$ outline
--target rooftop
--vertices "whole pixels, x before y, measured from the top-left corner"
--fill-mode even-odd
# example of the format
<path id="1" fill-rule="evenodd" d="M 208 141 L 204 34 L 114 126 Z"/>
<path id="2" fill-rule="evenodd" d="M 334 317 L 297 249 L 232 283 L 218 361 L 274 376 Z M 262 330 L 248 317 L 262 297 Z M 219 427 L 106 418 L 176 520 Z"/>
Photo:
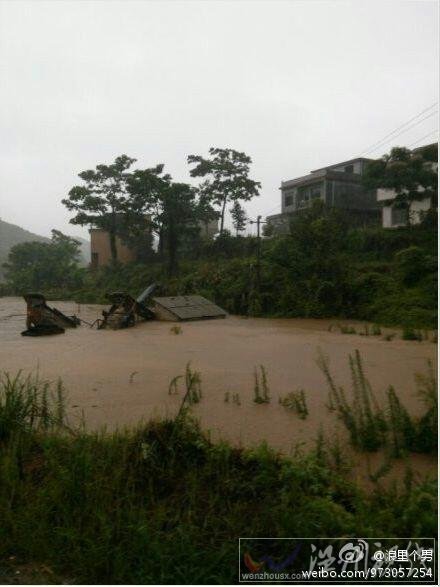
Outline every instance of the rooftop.
<path id="1" fill-rule="evenodd" d="M 346 161 L 335 163 L 335 164 L 323 167 L 316 170 L 312 170 L 311 173 L 315 173 L 321 171 L 325 169 L 329 169 L 337 166 L 341 166 L 351 164 L 359 161 L 368 162 L 373 161 L 373 159 L 369 158 L 362 157 L 358 157 Z"/>
<path id="2" fill-rule="evenodd" d="M 313 170 L 307 175 L 296 178 L 290 180 L 282 181 L 281 187 L 287 187 L 299 184 L 312 182 L 314 180 L 321 178 L 328 177 L 332 174 L 339 174 L 333 177 L 336 179 L 353 179 L 358 178 L 358 174 L 337 171 L 333 168 L 344 166 L 358 162 L 371 162 L 373 159 L 362 157 L 358 157 L 331 165 L 314 170 Z"/>
<path id="3" fill-rule="evenodd" d="M 334 179 L 340 181 L 359 181 L 359 174 L 339 171 L 334 170 L 332 167 L 327 167 L 315 171 L 305 176 L 282 182 L 280 189 L 297 185 L 309 184 L 325 178 L 328 179 Z"/>

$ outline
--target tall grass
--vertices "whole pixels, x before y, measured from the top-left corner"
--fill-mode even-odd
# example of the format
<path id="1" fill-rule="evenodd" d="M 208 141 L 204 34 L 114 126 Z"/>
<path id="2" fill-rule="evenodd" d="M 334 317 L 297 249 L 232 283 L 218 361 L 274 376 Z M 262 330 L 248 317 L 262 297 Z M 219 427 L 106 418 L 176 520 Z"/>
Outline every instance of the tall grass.
<path id="1" fill-rule="evenodd" d="M 266 370 L 264 366 L 260 364 L 260 368 L 259 372 L 255 367 L 254 374 L 254 403 L 262 404 L 265 403 L 270 403 L 270 398 L 269 389 Z"/>
<path id="2" fill-rule="evenodd" d="M 236 582 L 237 573 L 237 539 L 241 536 L 411 536 L 434 535 L 436 528 L 436 488 L 430 480 L 407 491 L 387 490 L 365 493 L 331 464 L 322 434 L 313 454 L 297 454 L 291 459 L 283 458 L 264 445 L 250 450 L 232 447 L 226 443 L 213 444 L 184 410 L 178 419 L 150 423 L 130 430 L 92 433 L 77 428 L 72 435 L 62 424 L 64 400 L 57 401 L 56 387 L 29 381 L 21 374 L 16 377 L 4 377 L 0 382 L 2 433 L 0 444 L 0 562 L 14 557 L 17 562 L 41 564 L 72 583 L 132 583 L 149 584 L 197 583 L 220 584 Z M 194 384 L 194 372 L 187 367 L 187 392 Z M 336 458 L 341 463 L 340 449 Z"/>
<path id="3" fill-rule="evenodd" d="M 416 446 L 418 451 L 428 453 L 433 453 L 437 451 L 438 435 L 438 400 L 437 383 L 432 362 L 428 361 L 427 372 L 424 374 L 417 373 L 415 377 L 418 397 L 424 405 L 426 411 L 418 421 L 415 436 Z"/>
<path id="4" fill-rule="evenodd" d="M 426 406 L 426 413 L 420 418 L 411 416 L 392 386 L 386 390 L 386 403 L 381 406 L 366 376 L 360 353 L 357 349 L 353 355 L 349 355 L 349 365 L 351 376 L 351 393 L 348 395 L 343 387 L 337 385 L 330 370 L 328 359 L 321 353 L 318 359 L 318 364 L 324 375 L 329 388 L 329 398 L 328 407 L 331 411 L 335 411 L 349 433 L 351 445 L 357 449 L 374 452 L 383 447 L 391 448 L 393 455 L 398 457 L 410 451 L 417 452 L 434 453 L 437 449 L 437 386 L 432 364 L 428 363 L 428 374 L 416 374 L 417 393 Z"/>
<path id="5" fill-rule="evenodd" d="M 6 441 L 11 435 L 36 430 L 48 430 L 65 424 L 65 405 L 63 387 L 60 379 L 53 387 L 50 382 L 41 380 L 38 375 L 32 375 L 24 376 L 20 370 L 14 377 L 7 372 L 0 373 L 0 441 Z"/>
<path id="6" fill-rule="evenodd" d="M 300 389 L 289 393 L 285 396 L 279 398 L 279 403 L 284 407 L 295 412 L 300 419 L 306 419 L 308 415 L 308 409 L 306 401 L 305 392 L 303 389 Z"/>
<path id="7" fill-rule="evenodd" d="M 370 385 L 365 376 L 359 351 L 356 350 L 354 356 L 349 355 L 349 362 L 352 384 L 352 395 L 349 401 L 343 387 L 337 386 L 330 371 L 328 359 L 322 354 L 318 357 L 318 363 L 327 381 L 329 388 L 329 408 L 336 411 L 349 433 L 351 444 L 356 448 L 368 451 L 378 450 L 384 443 L 386 428 L 386 422 L 383 412 L 379 407 Z"/>

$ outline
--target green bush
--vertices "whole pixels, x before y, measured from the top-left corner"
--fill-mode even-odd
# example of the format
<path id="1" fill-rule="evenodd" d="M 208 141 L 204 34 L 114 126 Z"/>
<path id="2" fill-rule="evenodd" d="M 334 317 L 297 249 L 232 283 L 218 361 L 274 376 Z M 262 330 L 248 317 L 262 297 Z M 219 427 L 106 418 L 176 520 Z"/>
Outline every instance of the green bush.
<path id="1" fill-rule="evenodd" d="M 51 298 L 67 298 L 82 302 L 106 303 L 106 293 L 122 289 L 136 296 L 151 282 L 161 282 L 163 295 L 199 294 L 213 300 L 230 313 L 255 316 L 355 318 L 385 325 L 418 328 L 435 328 L 437 317 L 436 231 L 431 227 L 422 226 L 392 230 L 377 228 L 348 229 L 346 221 L 336 212 L 317 206 L 299 216 L 292 225 L 290 234 L 261 240 L 260 284 L 257 279 L 256 240 L 250 237 L 232 237 L 229 233 L 212 242 L 204 242 L 197 248 L 184 249 L 178 277 L 169 278 L 158 254 L 147 263 L 110 266 L 94 270 L 79 270 L 79 274 L 73 272 L 62 286 L 45 278 L 42 293 Z M 10 283 L 2 287 L 4 293 L 19 291 Z"/>
<path id="2" fill-rule="evenodd" d="M 308 455 L 299 452 L 291 459 L 284 458 L 262 445 L 251 450 L 230 447 L 227 443 L 214 444 L 189 417 L 149 423 L 132 430 L 94 433 L 68 428 L 58 419 L 56 404 L 47 403 L 46 414 L 60 425 L 56 427 L 29 426 L 27 417 L 19 419 L 19 435 L 15 418 L 7 419 L 9 432 L 0 443 L 0 566 L 12 556 L 19 563 L 39 563 L 69 583 L 112 584 L 234 583 L 237 576 L 237 538 L 243 536 L 303 537 L 312 536 L 433 536 L 436 530 L 436 484 L 429 480 L 399 490 L 395 487 L 385 489 L 377 484 L 375 490 L 363 491 L 341 472 L 341 466 L 332 465 L 335 452 L 321 437 L 319 449 Z M 16 413 L 27 413 L 27 394 L 21 377 L 0 386 L 0 395 L 18 392 L 15 402 L 23 407 Z M 31 402 L 40 413 L 45 402 Z M 28 392 L 33 398 L 36 390 L 33 386 Z"/>
<path id="3" fill-rule="evenodd" d="M 417 394 L 425 405 L 426 412 L 420 417 L 412 418 L 391 385 L 386 391 L 387 407 L 381 406 L 365 374 L 362 359 L 357 349 L 353 355 L 349 355 L 349 364 L 351 376 L 351 389 L 348 395 L 342 386 L 337 385 L 330 369 L 328 358 L 321 354 L 318 359 L 318 365 L 323 373 L 329 388 L 329 396 L 328 409 L 335 412 L 349 433 L 351 446 L 359 450 L 374 452 L 382 448 L 390 448 L 395 458 L 411 452 L 424 452 L 432 455 L 437 452 L 438 425 L 437 414 L 438 403 L 437 396 L 437 384 L 432 364 L 428 363 L 427 374 L 416 374 Z"/>

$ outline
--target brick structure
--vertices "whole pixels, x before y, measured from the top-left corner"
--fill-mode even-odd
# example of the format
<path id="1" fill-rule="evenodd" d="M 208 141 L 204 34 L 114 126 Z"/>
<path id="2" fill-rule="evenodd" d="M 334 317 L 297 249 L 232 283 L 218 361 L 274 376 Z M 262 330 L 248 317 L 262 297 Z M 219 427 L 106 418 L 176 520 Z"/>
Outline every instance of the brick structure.
<path id="1" fill-rule="evenodd" d="M 91 268 L 98 268 L 110 264 L 112 258 L 111 255 L 110 240 L 108 232 L 103 229 L 93 228 L 90 231 L 91 253 Z M 116 237 L 116 245 L 118 261 L 125 264 L 130 262 L 135 261 L 136 257 L 134 251 L 124 244 L 119 237 Z"/>

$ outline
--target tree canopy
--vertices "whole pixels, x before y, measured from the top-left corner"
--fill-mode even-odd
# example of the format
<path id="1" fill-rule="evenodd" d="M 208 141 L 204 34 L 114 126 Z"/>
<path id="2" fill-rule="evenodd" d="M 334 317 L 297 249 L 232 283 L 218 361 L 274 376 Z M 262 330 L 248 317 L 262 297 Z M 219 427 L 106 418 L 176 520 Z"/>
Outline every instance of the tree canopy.
<path id="1" fill-rule="evenodd" d="M 388 201 L 395 208 L 406 210 L 407 224 L 411 222 L 411 203 L 429 197 L 434 206 L 437 193 L 437 171 L 436 167 L 437 155 L 437 145 L 429 145 L 423 148 L 414 151 L 401 147 L 396 147 L 380 159 L 370 162 L 366 170 L 363 180 L 367 188 L 372 189 L 382 188 L 394 191 L 396 196 Z"/>
<path id="2" fill-rule="evenodd" d="M 149 225 L 159 239 L 159 252 L 162 256 L 166 251 L 168 259 L 168 271 L 171 275 L 177 270 L 178 252 L 184 238 L 192 234 L 198 234 L 202 225 L 217 216 L 210 203 L 204 195 L 200 195 L 197 189 L 185 183 L 173 182 L 170 175 L 163 173 L 163 165 L 159 165 L 154 168 L 134 171 L 128 183 L 130 198 L 127 202 L 126 219 L 131 238 L 135 239 Z"/>
<path id="3" fill-rule="evenodd" d="M 67 198 L 61 200 L 69 211 L 75 212 L 75 216 L 69 222 L 82 226 L 91 225 L 104 229 L 109 233 L 112 261 L 117 261 L 116 237 L 118 232 L 118 216 L 127 211 L 127 200 L 128 196 L 127 185 L 130 175 L 127 171 L 136 160 L 125 155 L 121 155 L 115 159 L 114 163 L 109 165 L 100 164 L 96 166 L 95 170 L 87 170 L 78 174 L 86 185 L 75 185 L 70 191 Z"/>
<path id="4" fill-rule="evenodd" d="M 241 232 L 245 230 L 247 222 L 247 216 L 244 208 L 240 205 L 239 201 L 234 201 L 234 203 L 230 210 L 233 225 L 237 235 Z"/>
<path id="5" fill-rule="evenodd" d="M 206 178 L 200 185 L 200 192 L 212 203 L 220 208 L 220 234 L 224 229 L 225 213 L 227 204 L 242 201 L 248 201 L 259 194 L 260 182 L 250 179 L 249 175 L 252 159 L 244 153 L 233 149 L 217 148 L 210 148 L 208 158 L 198 155 L 188 155 L 188 164 L 195 165 L 190 172 L 191 176 Z"/>
<path id="6" fill-rule="evenodd" d="M 78 286 L 80 279 L 80 270 L 78 264 L 80 253 L 80 243 L 74 239 L 56 230 L 52 230 L 51 243 L 41 242 L 27 242 L 18 244 L 10 249 L 7 263 L 4 263 L 6 278 L 16 292 L 21 293 L 68 288 L 74 288 Z"/>

